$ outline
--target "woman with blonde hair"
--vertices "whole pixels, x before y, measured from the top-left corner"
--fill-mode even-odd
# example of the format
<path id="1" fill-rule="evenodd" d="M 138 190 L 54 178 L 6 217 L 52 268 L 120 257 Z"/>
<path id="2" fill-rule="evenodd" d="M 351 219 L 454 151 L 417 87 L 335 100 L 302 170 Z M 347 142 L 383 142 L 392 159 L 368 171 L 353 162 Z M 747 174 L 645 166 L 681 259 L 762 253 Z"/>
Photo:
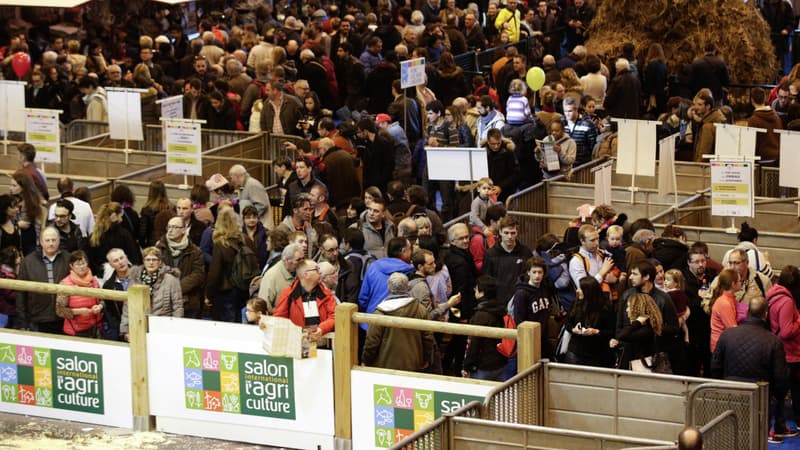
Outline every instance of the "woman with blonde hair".
<path id="1" fill-rule="evenodd" d="M 718 340 L 723 331 L 737 326 L 737 302 L 734 293 L 741 288 L 741 281 L 739 275 L 735 270 L 729 269 L 725 269 L 718 276 L 718 282 L 713 292 L 709 306 L 711 310 L 711 322 L 710 349 L 713 354 Z"/>
<path id="2" fill-rule="evenodd" d="M 122 224 L 122 206 L 116 202 L 111 202 L 102 206 L 98 212 L 94 229 L 90 237 L 87 251 L 91 268 L 94 273 L 101 273 L 103 265 L 106 261 L 106 254 L 113 248 L 119 248 L 123 250 L 132 264 L 137 265 L 142 263 L 142 256 L 140 248 L 132 235 Z"/>
<path id="3" fill-rule="evenodd" d="M 206 296 L 211 304 L 212 318 L 219 321 L 232 322 L 239 322 L 240 312 L 248 299 L 248 292 L 235 287 L 231 279 L 234 260 L 244 240 L 241 233 L 242 225 L 239 217 L 229 204 L 221 204 L 219 209 L 212 236 L 213 245 L 211 262 L 209 268 L 207 280 Z"/>
<path id="4" fill-rule="evenodd" d="M 576 72 L 573 68 L 564 68 L 560 73 L 561 77 L 560 78 L 561 84 L 564 86 L 565 92 L 569 93 L 572 92 L 577 93 L 582 95 L 583 91 L 583 87 L 579 78 Z"/>
<path id="5" fill-rule="evenodd" d="M 623 344 L 622 356 L 620 357 L 619 368 L 628 370 L 632 361 L 654 355 L 656 351 L 656 337 L 661 335 L 663 327 L 663 318 L 660 310 L 651 296 L 644 293 L 635 293 L 627 299 L 627 323 L 617 332 L 616 340 L 612 340 L 612 347 L 619 343 Z"/>

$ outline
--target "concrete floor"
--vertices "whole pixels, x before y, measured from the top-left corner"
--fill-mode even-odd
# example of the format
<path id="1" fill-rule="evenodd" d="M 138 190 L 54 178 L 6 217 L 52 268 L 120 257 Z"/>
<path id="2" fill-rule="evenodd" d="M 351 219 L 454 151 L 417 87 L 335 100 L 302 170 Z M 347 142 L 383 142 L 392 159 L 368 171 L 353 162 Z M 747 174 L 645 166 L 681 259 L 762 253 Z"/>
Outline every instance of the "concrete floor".
<path id="1" fill-rule="evenodd" d="M 151 450 L 160 449 L 179 450 L 200 449 L 239 450 L 270 449 L 277 450 L 276 448 L 236 442 L 217 440 L 155 432 L 135 432 L 131 430 L 58 420 L 11 414 L 0 413 L 0 449 L 94 450 L 139 449 Z"/>

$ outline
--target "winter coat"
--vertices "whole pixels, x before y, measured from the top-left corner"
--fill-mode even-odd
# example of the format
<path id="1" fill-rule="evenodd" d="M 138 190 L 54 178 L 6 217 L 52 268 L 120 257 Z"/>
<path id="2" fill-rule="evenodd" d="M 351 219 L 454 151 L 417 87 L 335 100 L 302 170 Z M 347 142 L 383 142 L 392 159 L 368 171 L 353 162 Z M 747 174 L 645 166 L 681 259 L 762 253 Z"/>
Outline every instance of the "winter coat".
<path id="1" fill-rule="evenodd" d="M 376 258 L 382 258 L 386 256 L 386 250 L 385 246 L 390 240 L 396 236 L 396 228 L 392 220 L 384 219 L 383 226 L 383 234 L 377 231 L 374 227 L 368 220 L 364 220 L 360 227 L 363 233 L 364 239 L 364 244 L 363 248 Z M 354 226 L 351 228 L 358 228 Z"/>
<path id="2" fill-rule="evenodd" d="M 800 362 L 800 315 L 796 306 L 795 301 L 790 291 L 782 285 L 775 285 L 768 292 L 766 297 L 769 305 L 769 313 L 770 327 L 771 331 L 781 339 L 786 355 L 786 361 L 789 363 L 795 363 Z"/>
<path id="3" fill-rule="evenodd" d="M 511 252 L 506 251 L 500 243 L 488 250 L 484 261 L 483 274 L 495 277 L 497 284 L 497 296 L 500 301 L 507 302 L 511 299 L 515 292 L 515 287 L 519 278 L 525 271 L 525 265 L 527 260 L 532 256 L 532 252 L 528 247 L 518 241 L 515 247 Z"/>
<path id="4" fill-rule="evenodd" d="M 488 371 L 498 369 L 506 365 L 508 359 L 497 351 L 497 345 L 500 341 L 499 339 L 487 338 L 483 338 L 471 336 L 463 364 L 464 370 L 471 372 L 482 370 Z M 504 316 L 506 313 L 506 305 L 502 302 L 495 299 L 483 299 L 476 307 L 473 315 L 469 323 L 474 325 L 504 328 Z"/>
<path id="5" fill-rule="evenodd" d="M 390 275 L 397 272 L 406 274 L 413 270 L 413 266 L 397 258 L 385 257 L 377 260 L 370 264 L 364 277 L 358 297 L 359 310 L 362 312 L 373 313 L 378 305 L 389 295 L 387 283 Z M 367 329 L 367 325 L 361 324 L 362 329 Z M 427 318 L 427 311 L 424 316 Z"/>
<path id="6" fill-rule="evenodd" d="M 466 321 L 472 316 L 473 310 L 476 304 L 474 289 L 476 285 L 476 280 L 478 276 L 472 256 L 468 251 L 451 245 L 449 252 L 445 253 L 444 262 L 451 276 L 452 294 L 461 294 L 461 301 L 459 305 L 461 312 L 461 318 Z"/>
<path id="7" fill-rule="evenodd" d="M 489 176 L 493 181 L 495 186 L 500 187 L 501 191 L 498 200 L 502 202 L 510 195 L 514 193 L 518 186 L 520 178 L 520 168 L 514 150 L 514 143 L 509 139 L 503 138 L 500 151 L 489 150 L 487 141 L 482 142 L 481 146 L 487 148 L 487 155 Z"/>
<path id="8" fill-rule="evenodd" d="M 184 317 L 183 297 L 179 280 L 180 272 L 176 269 L 162 266 L 159 271 L 157 280 L 151 289 L 150 298 L 151 308 L 150 315 L 155 316 L 161 316 Z M 144 267 L 140 265 L 132 268 L 130 272 L 131 286 L 144 284 L 140 281 Z M 127 334 L 129 329 L 128 316 L 128 306 L 126 302 L 123 307 L 120 325 L 120 334 Z"/>
<path id="9" fill-rule="evenodd" d="M 631 361 L 653 355 L 655 350 L 655 344 L 654 331 L 648 319 L 644 324 L 637 320 L 630 322 L 626 315 L 626 324 L 620 328 L 616 335 L 616 339 L 623 345 L 623 349 L 619 364 L 619 369 L 629 369 Z"/>
<path id="10" fill-rule="evenodd" d="M 703 162 L 702 154 L 713 154 L 715 150 L 715 142 L 716 130 L 715 123 L 726 123 L 726 118 L 718 109 L 714 109 L 702 119 L 698 126 L 698 130 L 694 135 L 694 157 L 693 161 L 698 162 Z"/>
<path id="11" fill-rule="evenodd" d="M 427 362 L 431 360 L 434 344 L 433 334 L 428 332 L 372 325 L 367 332 L 362 355 L 362 361 L 365 365 L 395 370 L 418 371 L 422 369 Z M 428 314 L 426 309 L 412 297 L 401 295 L 387 297 L 375 307 L 374 312 L 381 315 L 420 319 L 427 319 Z M 375 266 L 377 262 L 369 267 Z"/>
<path id="12" fill-rule="evenodd" d="M 52 322 L 59 320 L 55 313 L 55 295 L 51 294 L 17 291 L 16 295 L 17 327 L 27 329 L 33 324 Z M 38 249 L 24 257 L 20 266 L 17 279 L 26 281 L 48 282 L 48 276 L 41 249 Z M 53 283 L 57 283 L 69 274 L 69 260 L 70 256 L 69 252 L 60 251 L 53 261 Z"/>
<path id="13" fill-rule="evenodd" d="M 788 380 L 788 371 L 784 349 L 780 339 L 765 328 L 763 320 L 753 317 L 748 317 L 742 322 L 741 326 L 726 330 L 721 337 L 711 359 L 711 376 L 728 380 L 753 382 L 758 381 L 765 381 L 770 383 L 770 390 L 779 392 L 786 387 Z"/>
<path id="14" fill-rule="evenodd" d="M 325 152 L 323 159 L 326 169 L 323 178 L 329 190 L 330 196 L 328 203 L 332 206 L 338 208 L 345 209 L 352 198 L 360 196 L 361 191 L 361 187 L 358 181 L 356 169 L 355 158 L 350 154 L 344 150 L 338 147 L 333 147 Z"/>
<path id="15" fill-rule="evenodd" d="M 103 273 L 102 267 L 106 260 L 107 252 L 113 248 L 119 248 L 123 250 L 131 263 L 134 265 L 142 264 L 142 256 L 141 249 L 131 233 L 120 223 L 114 223 L 100 237 L 98 246 L 88 245 L 87 252 L 91 269 L 93 273 Z M 98 229 L 95 229 L 94 233 L 98 233 Z"/>
<path id="16" fill-rule="evenodd" d="M 541 327 L 542 353 L 543 357 L 548 357 L 552 356 L 553 350 L 549 346 L 547 342 L 549 334 L 549 320 L 551 316 L 559 317 L 559 305 L 557 297 L 550 287 L 546 286 L 551 282 L 545 278 L 539 287 L 535 287 L 530 284 L 524 279 L 517 283 L 511 302 L 511 308 L 516 325 L 525 321 L 538 322 Z"/>
<path id="17" fill-rule="evenodd" d="M 653 242 L 653 246 L 652 257 L 656 258 L 662 264 L 664 271 L 672 269 L 682 269 L 686 264 L 688 253 L 688 246 L 679 240 L 667 238 L 656 238 Z"/>
<path id="18" fill-rule="evenodd" d="M 765 161 L 772 160 L 779 160 L 780 156 L 780 135 L 774 132 L 774 130 L 783 128 L 783 123 L 778 115 L 769 106 L 762 109 L 756 109 L 751 117 L 747 120 L 747 126 L 751 127 L 767 129 L 767 133 L 758 133 L 756 137 L 756 155 Z"/>
<path id="19" fill-rule="evenodd" d="M 177 256 L 173 256 L 167 244 L 165 235 L 155 246 L 160 249 L 162 263 L 167 266 L 178 269 L 180 273 L 179 281 L 184 302 L 184 307 L 185 311 L 196 311 L 202 308 L 204 300 L 204 290 L 206 278 L 205 264 L 203 259 L 202 252 L 199 247 L 191 243 Z"/>
<path id="20" fill-rule="evenodd" d="M 609 340 L 614 337 L 616 320 L 613 308 L 610 304 L 606 304 L 599 312 L 597 318 L 597 323 L 592 323 L 588 322 L 588 318 L 583 311 L 575 310 L 575 314 L 570 314 L 569 318 L 566 325 L 568 330 L 572 330 L 579 323 L 586 328 L 597 328 L 600 332 L 595 335 L 586 335 L 572 334 L 568 347 L 568 351 L 576 355 L 583 361 L 589 361 L 594 365 L 604 367 L 609 367 L 613 361 L 613 355 L 609 347 Z"/>
<path id="21" fill-rule="evenodd" d="M 610 82 L 604 102 L 604 107 L 609 116 L 616 118 L 638 119 L 640 115 L 640 106 L 642 95 L 641 83 L 637 77 L 628 71 L 618 72 L 616 77 Z"/>
<path id="22" fill-rule="evenodd" d="M 289 318 L 296 325 L 302 327 L 306 326 L 302 293 L 302 289 L 299 280 L 295 280 L 289 288 L 287 288 L 280 294 L 274 314 L 275 317 L 280 317 Z M 332 293 L 322 285 L 318 285 L 311 292 L 316 302 L 319 314 L 319 318 L 320 322 L 319 327 L 323 335 L 333 331 L 334 330 L 336 302 Z"/>

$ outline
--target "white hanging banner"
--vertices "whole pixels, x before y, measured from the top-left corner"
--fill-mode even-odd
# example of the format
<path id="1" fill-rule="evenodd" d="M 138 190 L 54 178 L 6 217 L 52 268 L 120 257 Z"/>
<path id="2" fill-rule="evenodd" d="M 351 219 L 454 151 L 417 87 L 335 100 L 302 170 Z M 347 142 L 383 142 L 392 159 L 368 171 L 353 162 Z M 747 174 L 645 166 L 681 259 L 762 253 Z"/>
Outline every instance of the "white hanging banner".
<path id="1" fill-rule="evenodd" d="M 59 118 L 60 110 L 38 109 L 25 109 L 25 115 L 26 133 L 25 140 L 36 148 L 36 159 L 42 162 L 57 163 L 61 163 L 60 146 L 60 127 Z"/>
<path id="2" fill-rule="evenodd" d="M 753 161 L 710 161 L 711 169 L 711 200 L 712 206 L 711 210 L 712 216 L 745 217 L 754 217 Z"/>
<path id="3" fill-rule="evenodd" d="M 165 143 L 167 166 L 167 173 L 173 174 L 192 175 L 202 176 L 202 172 L 201 123 L 194 121 L 163 119 L 163 131 L 165 138 Z"/>
<path id="4" fill-rule="evenodd" d="M 156 103 L 161 105 L 161 118 L 175 119 L 176 118 L 183 119 L 183 95 L 176 95 L 160 100 L 156 101 Z"/>
<path id="5" fill-rule="evenodd" d="M 407 60 L 400 63 L 401 75 L 401 88 L 404 89 L 424 84 L 425 82 L 425 57 Z"/>
<path id="6" fill-rule="evenodd" d="M 800 188 L 800 178 L 797 171 L 800 166 L 800 137 L 800 133 L 796 132 L 781 130 L 776 130 L 776 133 L 780 133 L 780 156 L 779 179 L 779 185 L 783 187 L 792 188 Z"/>
<path id="7" fill-rule="evenodd" d="M 756 149 L 756 140 L 758 132 L 767 132 L 766 129 L 733 125 L 722 123 L 716 123 L 715 146 L 715 156 L 736 156 L 754 158 Z"/>
<path id="8" fill-rule="evenodd" d="M 607 164 L 594 172 L 594 205 L 612 205 L 612 191 L 611 187 L 612 183 L 612 164 Z"/>
<path id="9" fill-rule="evenodd" d="M 428 174 L 429 180 L 464 180 L 475 181 L 481 178 L 489 176 L 488 167 L 488 159 L 485 148 L 466 148 L 444 147 L 425 147 L 427 159 Z"/>
<path id="10" fill-rule="evenodd" d="M 678 188 L 675 182 L 675 141 L 679 134 L 675 134 L 662 139 L 659 143 L 660 150 L 659 154 L 658 195 L 665 196 L 677 192 Z"/>
<path id="11" fill-rule="evenodd" d="M 145 92 L 145 90 L 138 89 L 116 88 L 107 88 L 109 130 L 111 139 L 140 141 L 144 140 L 142 126 L 141 107 L 140 92 Z"/>
<path id="12" fill-rule="evenodd" d="M 634 120 L 630 119 L 611 119 L 618 123 L 618 151 L 616 173 L 645 176 L 655 176 L 655 166 L 656 146 L 657 126 L 661 123 L 657 121 Z"/>
<path id="13" fill-rule="evenodd" d="M 0 80 L 0 130 L 5 132 L 12 131 L 24 132 L 26 128 L 25 119 L 25 82 L 20 81 Z"/>

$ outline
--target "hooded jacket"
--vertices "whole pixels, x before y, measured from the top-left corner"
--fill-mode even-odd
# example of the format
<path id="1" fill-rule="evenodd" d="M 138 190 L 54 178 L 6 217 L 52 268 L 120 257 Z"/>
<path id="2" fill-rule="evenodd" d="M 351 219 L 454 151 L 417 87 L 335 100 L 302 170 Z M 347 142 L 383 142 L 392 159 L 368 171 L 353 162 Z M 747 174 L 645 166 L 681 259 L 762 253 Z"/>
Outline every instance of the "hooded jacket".
<path id="1" fill-rule="evenodd" d="M 389 296 L 387 283 L 390 275 L 396 272 L 407 273 L 413 270 L 413 266 L 398 258 L 386 257 L 377 260 L 370 264 L 364 277 L 358 297 L 359 310 L 363 312 L 373 313 L 379 304 Z M 367 326 L 364 324 L 359 325 L 366 330 Z M 424 317 L 427 318 L 427 310 Z"/>
<path id="2" fill-rule="evenodd" d="M 150 315 L 155 316 L 161 316 L 184 317 L 184 312 L 183 299 L 179 280 L 180 276 L 179 270 L 163 266 L 159 269 L 158 278 L 151 290 L 151 310 Z M 140 265 L 132 268 L 130 272 L 130 278 L 131 282 L 130 286 L 143 284 L 141 281 L 141 275 L 144 267 Z M 120 334 L 128 334 L 128 306 L 126 301 L 123 308 L 120 325 Z"/>
<path id="3" fill-rule="evenodd" d="M 681 270 L 685 267 L 689 249 L 687 245 L 680 241 L 675 239 L 665 238 L 656 238 L 653 243 L 652 257 L 656 258 L 662 264 L 664 271 L 672 269 L 677 269 Z"/>
<path id="4" fill-rule="evenodd" d="M 431 359 L 434 342 L 433 334 L 428 332 L 373 325 L 368 330 L 362 354 L 362 361 L 365 365 L 395 370 L 418 371 Z M 422 319 L 427 319 L 429 313 L 421 304 L 412 297 L 405 295 L 391 295 L 374 308 L 376 314 L 399 317 Z"/>
<path id="5" fill-rule="evenodd" d="M 488 140 L 481 141 L 481 146 L 487 149 L 487 156 L 489 177 L 494 181 L 495 186 L 499 186 L 501 190 L 498 200 L 503 201 L 516 190 L 520 180 L 520 168 L 519 163 L 514 152 L 515 147 L 514 142 L 507 138 L 502 138 L 501 150 L 495 151 L 488 149 Z"/>
<path id="6" fill-rule="evenodd" d="M 780 285 L 774 285 L 767 293 L 766 297 L 769 305 L 769 318 L 771 331 L 781 339 L 786 355 L 786 362 L 791 363 L 800 362 L 800 316 L 791 293 L 788 289 Z"/>
<path id="7" fill-rule="evenodd" d="M 474 372 L 478 370 L 495 370 L 504 366 L 507 362 L 507 358 L 497 351 L 497 344 L 501 341 L 498 339 L 474 337 L 470 337 L 470 341 L 464 361 L 463 365 L 464 369 L 470 372 Z M 484 299 L 475 308 L 473 317 L 470 321 L 470 325 L 477 325 L 504 328 L 504 316 L 506 313 L 506 306 L 503 302 L 496 299 Z"/>

